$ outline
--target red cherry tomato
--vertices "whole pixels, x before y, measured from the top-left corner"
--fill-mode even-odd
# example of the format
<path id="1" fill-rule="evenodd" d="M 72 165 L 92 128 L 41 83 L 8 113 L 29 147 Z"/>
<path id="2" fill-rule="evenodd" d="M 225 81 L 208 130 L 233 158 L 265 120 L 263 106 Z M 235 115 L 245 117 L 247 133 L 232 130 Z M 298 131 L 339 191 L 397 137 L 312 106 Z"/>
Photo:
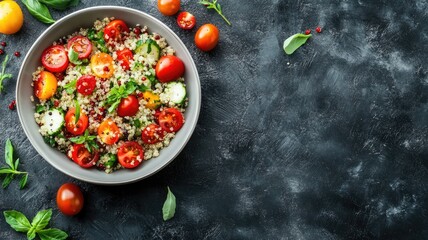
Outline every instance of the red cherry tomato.
<path id="1" fill-rule="evenodd" d="M 191 13 L 187 12 L 182 12 L 178 15 L 177 19 L 177 23 L 179 27 L 183 29 L 188 30 L 192 29 L 196 24 L 196 18 Z"/>
<path id="2" fill-rule="evenodd" d="M 144 149 L 137 142 L 129 141 L 123 144 L 118 150 L 117 154 L 119 163 L 125 168 L 134 168 L 138 166 L 144 159 Z"/>
<path id="3" fill-rule="evenodd" d="M 90 153 L 84 144 L 74 144 L 68 154 L 69 157 L 76 163 L 83 168 L 90 168 L 94 166 L 98 160 L 99 156 L 98 152 L 96 152 Z"/>
<path id="4" fill-rule="evenodd" d="M 124 32 L 128 33 L 129 29 L 125 22 L 121 20 L 113 20 L 105 27 L 104 32 L 104 41 L 110 44 L 114 44 L 114 42 L 119 42 L 119 43 L 123 41 L 123 38 L 122 33 Z"/>
<path id="5" fill-rule="evenodd" d="M 130 60 L 133 60 L 133 54 L 131 50 L 127 48 L 124 49 L 119 51 L 117 51 L 117 58 L 120 63 L 120 64 L 124 70 L 129 70 L 130 68 Z"/>
<path id="6" fill-rule="evenodd" d="M 84 201 L 83 195 L 79 187 L 76 185 L 72 183 L 67 183 L 65 184 L 64 184 L 58 189 L 56 198 L 57 204 L 58 207 L 61 212 L 66 215 L 71 216 L 75 215 L 79 213 L 83 207 Z"/>
<path id="7" fill-rule="evenodd" d="M 158 8 L 160 12 L 164 15 L 169 16 L 171 16 L 175 14 L 179 11 L 180 7 L 180 0 L 158 0 Z"/>
<path id="8" fill-rule="evenodd" d="M 122 99 L 118 107 L 117 114 L 122 117 L 129 116 L 133 116 L 138 112 L 139 108 L 139 102 L 137 98 L 133 95 L 130 95 L 126 98 L 122 98 Z"/>
<path id="9" fill-rule="evenodd" d="M 166 108 L 160 113 L 159 118 L 159 124 L 162 128 L 164 130 L 169 133 L 176 132 L 180 130 L 184 123 L 184 118 L 181 112 L 179 111 L 175 108 Z"/>
<path id="10" fill-rule="evenodd" d="M 65 71 L 68 66 L 69 62 L 68 56 L 66 51 L 64 47 L 59 45 L 55 45 L 57 46 L 51 46 L 44 50 L 42 54 L 41 60 L 44 67 L 46 69 L 51 72 L 56 73 Z"/>
<path id="11" fill-rule="evenodd" d="M 184 64 L 181 59 L 175 56 L 163 56 L 158 62 L 156 66 L 155 73 L 156 71 L 156 76 L 160 82 L 164 83 L 176 80 L 180 77 L 183 76 L 185 69 Z"/>
<path id="12" fill-rule="evenodd" d="M 164 135 L 164 131 L 159 125 L 155 124 L 151 124 L 149 125 L 143 129 L 142 134 L 142 139 L 144 143 L 149 144 L 154 144 L 159 142 L 163 140 Z"/>
<path id="13" fill-rule="evenodd" d="M 155 123 L 159 124 L 159 118 L 161 111 L 158 109 L 156 109 L 154 114 L 153 115 L 153 119 Z"/>
<path id="14" fill-rule="evenodd" d="M 91 95 L 95 89 L 96 87 L 96 80 L 94 76 L 90 75 L 82 75 L 78 80 L 76 84 L 77 90 L 80 94 L 85 95 Z"/>
<path id="15" fill-rule="evenodd" d="M 82 36 L 75 36 L 68 41 L 67 47 L 68 49 L 72 48 L 74 51 L 78 53 L 78 58 L 81 59 L 88 58 L 92 51 L 92 44 L 90 40 L 86 37 Z"/>
<path id="16" fill-rule="evenodd" d="M 80 135 L 84 133 L 87 128 L 89 123 L 88 118 L 85 114 L 81 112 L 80 115 L 79 119 L 76 124 L 75 118 L 76 120 L 75 112 L 75 108 L 71 108 L 67 113 L 65 117 L 65 123 L 67 131 L 72 134 L 76 136 L 76 135 Z"/>
<path id="17" fill-rule="evenodd" d="M 196 45 L 200 50 L 205 51 L 209 51 L 215 48 L 218 43 L 219 39 L 219 31 L 218 29 L 215 25 L 211 24 L 205 24 L 199 28 L 195 36 L 195 41 Z"/>

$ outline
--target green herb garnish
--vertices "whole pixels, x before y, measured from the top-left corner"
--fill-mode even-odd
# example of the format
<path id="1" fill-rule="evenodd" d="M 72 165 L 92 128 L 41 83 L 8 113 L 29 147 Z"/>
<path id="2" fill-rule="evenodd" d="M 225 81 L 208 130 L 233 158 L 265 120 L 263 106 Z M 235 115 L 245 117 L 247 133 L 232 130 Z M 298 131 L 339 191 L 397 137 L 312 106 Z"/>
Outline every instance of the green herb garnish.
<path id="1" fill-rule="evenodd" d="M 45 111 L 46 111 L 46 107 L 43 105 L 40 104 L 36 105 L 36 113 L 41 113 Z"/>
<path id="2" fill-rule="evenodd" d="M 77 81 L 77 79 L 75 79 L 73 80 L 64 86 L 65 91 L 66 89 L 67 94 L 71 94 L 69 95 L 73 94 L 76 89 Z"/>
<path id="3" fill-rule="evenodd" d="M 54 23 L 55 21 L 52 17 L 47 6 L 43 4 L 38 0 L 21 0 L 24 5 L 26 6 L 30 13 L 32 15 L 37 19 L 42 22 L 48 24 Z"/>
<path id="4" fill-rule="evenodd" d="M 117 86 L 113 87 L 110 91 L 107 96 L 106 102 L 105 103 L 111 106 L 108 108 L 108 112 L 113 112 L 118 106 L 123 98 L 126 98 L 137 90 L 138 86 L 135 82 L 131 81 L 129 83 L 128 81 L 125 85 Z"/>
<path id="5" fill-rule="evenodd" d="M 213 9 L 226 21 L 228 25 L 232 25 L 231 24 L 227 18 L 223 15 L 222 10 L 222 9 L 219 3 L 217 3 L 217 0 L 212 0 L 212 2 L 208 1 L 200 1 L 197 3 L 205 5 L 207 8 L 208 9 Z"/>
<path id="6" fill-rule="evenodd" d="M 0 175 L 4 174 L 5 176 L 2 185 L 3 188 L 7 188 L 8 186 L 14 178 L 15 176 L 20 175 L 24 175 L 21 177 L 20 184 L 20 189 L 24 188 L 27 182 L 28 178 L 28 174 L 29 173 L 25 172 L 18 171 L 19 161 L 19 159 L 14 160 L 13 155 L 14 150 L 11 142 L 9 139 L 6 141 L 5 148 L 5 161 L 7 165 L 7 167 L 0 167 Z"/>
<path id="7" fill-rule="evenodd" d="M 163 215 L 163 220 L 166 221 L 174 217 L 176 208 L 176 198 L 172 192 L 171 191 L 169 187 L 167 187 L 168 193 L 167 192 L 167 197 L 165 201 L 162 209 Z"/>
<path id="8" fill-rule="evenodd" d="M 62 240 L 67 238 L 68 234 L 60 229 L 52 228 L 45 229 L 49 223 L 51 219 L 52 215 L 52 209 L 48 209 L 39 211 L 30 223 L 26 216 L 20 212 L 15 210 L 9 210 L 3 212 L 6 221 L 16 232 L 22 232 L 27 234 L 27 239 L 33 239 L 38 235 L 41 240 Z"/>
<path id="9" fill-rule="evenodd" d="M 0 74 L 0 93 L 2 92 L 3 88 L 3 80 L 7 79 L 12 78 L 12 74 L 6 74 L 5 71 L 7 63 L 9 59 L 9 57 L 7 54 L 2 63 L 2 70 Z"/>
<path id="10" fill-rule="evenodd" d="M 92 28 L 88 30 L 88 32 L 87 37 L 93 42 L 94 42 L 97 48 L 102 52 L 108 52 L 108 48 L 106 46 L 105 39 L 104 41 L 103 31 L 98 31 L 98 32 L 93 28 Z"/>
<path id="11" fill-rule="evenodd" d="M 49 7 L 59 10 L 65 10 L 65 9 L 70 7 L 77 6 L 79 2 L 79 0 L 39 0 L 40 2 L 45 4 Z"/>
<path id="12" fill-rule="evenodd" d="M 117 160 L 117 155 L 115 154 L 108 154 L 109 159 L 108 160 L 104 165 L 109 168 L 113 168 L 117 163 L 118 159 Z"/>
<path id="13" fill-rule="evenodd" d="M 81 112 L 81 110 L 79 102 L 76 99 L 75 101 L 75 123 L 77 124 L 80 118 Z"/>
<path id="14" fill-rule="evenodd" d="M 306 43 L 307 39 L 308 39 L 313 35 L 309 34 L 308 35 L 297 33 L 299 34 L 295 34 L 288 38 L 284 41 L 283 48 L 286 54 L 291 55 L 295 51 L 301 46 Z"/>
<path id="15" fill-rule="evenodd" d="M 68 57 L 70 62 L 76 65 L 81 65 L 82 63 L 83 62 L 79 60 L 79 54 L 75 51 L 74 50 L 71 46 L 68 51 Z"/>
<path id="16" fill-rule="evenodd" d="M 96 136 L 90 136 L 88 130 L 86 130 L 83 136 L 79 136 L 71 138 L 69 138 L 70 141 L 77 144 L 84 144 L 87 150 L 91 153 L 92 153 L 93 149 L 99 149 L 99 147 L 95 139 L 98 137 Z"/>

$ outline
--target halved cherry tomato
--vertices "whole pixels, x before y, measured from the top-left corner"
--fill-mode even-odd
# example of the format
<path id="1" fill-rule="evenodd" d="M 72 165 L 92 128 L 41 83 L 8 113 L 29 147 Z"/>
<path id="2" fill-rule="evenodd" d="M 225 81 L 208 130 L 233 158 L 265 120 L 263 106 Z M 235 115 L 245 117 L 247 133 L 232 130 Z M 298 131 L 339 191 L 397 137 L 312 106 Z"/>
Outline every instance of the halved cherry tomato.
<path id="1" fill-rule="evenodd" d="M 59 210 L 64 214 L 69 216 L 73 216 L 79 213 L 83 207 L 84 202 L 84 198 L 82 193 L 79 187 L 76 185 L 72 183 L 66 183 L 61 186 L 58 190 L 56 199 Z"/>
<path id="2" fill-rule="evenodd" d="M 76 163 L 80 166 L 84 168 L 90 168 L 94 166 L 98 160 L 99 156 L 98 152 L 94 152 L 91 154 L 85 146 L 84 144 L 74 144 L 68 154 L 69 157 Z"/>
<path id="3" fill-rule="evenodd" d="M 110 78 L 114 73 L 114 64 L 113 59 L 109 54 L 105 53 L 97 53 L 91 57 L 91 68 L 94 73 L 97 77 L 104 78 Z"/>
<path id="4" fill-rule="evenodd" d="M 101 141 L 108 145 L 112 145 L 118 141 L 120 137 L 120 131 L 118 127 L 115 122 L 111 119 L 107 119 L 102 122 L 98 128 L 98 136 L 100 137 Z"/>
<path id="5" fill-rule="evenodd" d="M 177 79 L 182 76 L 183 76 L 185 70 L 184 68 L 184 64 L 181 59 L 175 56 L 163 56 L 158 62 L 156 66 L 155 73 L 156 71 L 156 76 L 160 82 L 164 83 L 176 80 Z"/>
<path id="6" fill-rule="evenodd" d="M 41 100 L 46 100 L 52 97 L 55 93 L 56 92 L 58 83 L 56 77 L 51 73 L 46 71 L 42 71 L 39 76 L 37 80 L 34 84 L 34 92 L 35 96 L 39 98 Z"/>
<path id="7" fill-rule="evenodd" d="M 169 133 L 176 132 L 180 130 L 184 123 L 184 118 L 181 112 L 179 111 L 175 108 L 166 108 L 160 113 L 159 118 L 159 124 L 162 128 L 164 130 Z"/>
<path id="8" fill-rule="evenodd" d="M 51 46 L 44 50 L 41 57 L 42 65 L 49 71 L 54 73 L 61 72 L 65 71 L 69 64 L 69 60 L 67 54 L 67 53 L 64 47 L 59 45 L 54 45 L 56 46 Z"/>
<path id="9" fill-rule="evenodd" d="M 77 90 L 80 94 L 85 95 L 91 95 L 95 89 L 96 87 L 96 80 L 94 76 L 90 75 L 82 75 L 78 80 L 76 84 Z"/>
<path id="10" fill-rule="evenodd" d="M 120 64 L 124 70 L 129 70 L 130 68 L 130 60 L 133 60 L 133 54 L 131 50 L 127 48 L 124 49 L 119 51 L 117 51 L 117 58 L 120 63 Z"/>
<path id="11" fill-rule="evenodd" d="M 144 159 L 144 149 L 137 142 L 129 141 L 123 144 L 118 150 L 117 154 L 119 163 L 125 168 L 134 168 L 138 166 Z"/>
<path id="12" fill-rule="evenodd" d="M 159 142 L 163 140 L 164 136 L 164 131 L 159 125 L 155 124 L 151 124 L 149 125 L 143 129 L 142 134 L 142 139 L 144 143 L 149 144 L 154 144 Z"/>
<path id="13" fill-rule="evenodd" d="M 104 39 L 106 43 L 113 44 L 116 42 L 120 42 L 119 43 L 123 41 L 123 38 L 122 33 L 125 32 L 129 32 L 129 29 L 125 22 L 121 20 L 112 20 L 104 29 Z"/>
<path id="14" fill-rule="evenodd" d="M 215 48 L 218 43 L 219 39 L 219 31 L 218 29 L 215 25 L 211 24 L 205 24 L 199 28 L 195 36 L 195 41 L 196 45 L 200 50 L 205 51 L 209 51 Z"/>
<path id="15" fill-rule="evenodd" d="M 178 15 L 177 19 L 177 23 L 179 27 L 183 29 L 188 30 L 192 29 L 196 24 L 196 20 L 195 16 L 188 12 L 182 12 Z"/>
<path id="16" fill-rule="evenodd" d="M 158 8 L 160 12 L 164 15 L 171 16 L 175 14 L 179 11 L 180 7 L 180 0 L 158 0 Z"/>
<path id="17" fill-rule="evenodd" d="M 156 109 L 154 114 L 153 115 L 153 119 L 155 123 L 159 124 L 159 117 L 161 113 L 162 112 L 158 109 Z"/>
<path id="18" fill-rule="evenodd" d="M 65 117 L 65 123 L 67 131 L 72 134 L 76 136 L 76 135 L 80 135 L 84 133 L 88 126 L 89 120 L 88 122 L 88 117 L 82 112 L 81 111 L 79 119 L 76 124 L 75 108 L 71 108 L 67 113 Z"/>
<path id="19" fill-rule="evenodd" d="M 118 115 L 121 117 L 129 116 L 133 116 L 138 112 L 139 108 L 139 102 L 137 98 L 133 95 L 129 95 L 128 97 L 124 98 L 122 98 L 117 110 Z"/>
<path id="20" fill-rule="evenodd" d="M 90 40 L 86 37 L 82 36 L 75 36 L 68 41 L 67 47 L 68 49 L 72 48 L 73 50 L 79 54 L 78 57 L 79 59 L 83 59 L 88 57 L 91 54 L 92 50 L 92 44 Z"/>
<path id="21" fill-rule="evenodd" d="M 143 93 L 143 97 L 146 102 L 145 107 L 146 107 L 153 110 L 157 109 L 160 105 L 160 96 L 150 91 L 146 91 Z"/>

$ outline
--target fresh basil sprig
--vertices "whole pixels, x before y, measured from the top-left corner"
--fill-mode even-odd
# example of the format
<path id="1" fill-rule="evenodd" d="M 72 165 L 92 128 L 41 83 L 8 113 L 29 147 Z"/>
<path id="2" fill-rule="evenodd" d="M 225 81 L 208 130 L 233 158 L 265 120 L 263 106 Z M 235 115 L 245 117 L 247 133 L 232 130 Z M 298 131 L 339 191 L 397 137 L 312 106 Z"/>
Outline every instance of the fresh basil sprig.
<path id="1" fill-rule="evenodd" d="M 308 35 L 299 33 L 291 36 L 284 41 L 283 48 L 286 54 L 291 55 L 295 51 L 301 46 L 306 43 L 307 39 L 308 39 L 313 35 L 309 34 Z"/>
<path id="2" fill-rule="evenodd" d="M 79 0 L 39 0 L 40 2 L 45 4 L 49 7 L 53 8 L 54 9 L 60 10 L 64 10 L 69 7 L 77 6 L 79 2 Z"/>
<path id="3" fill-rule="evenodd" d="M 68 51 L 68 57 L 71 63 L 73 63 L 75 65 L 81 65 L 82 63 L 81 59 L 80 61 L 79 58 L 79 54 L 75 51 L 74 50 L 71 46 L 70 49 Z"/>
<path id="4" fill-rule="evenodd" d="M 136 91 L 138 87 L 136 83 L 134 81 L 130 81 L 125 84 L 126 85 L 117 86 L 113 87 L 108 94 L 105 103 L 111 106 L 108 108 L 108 112 L 112 112 L 117 108 L 120 103 L 122 99 L 127 97 Z"/>
<path id="5" fill-rule="evenodd" d="M 54 23 L 55 21 L 52 17 L 47 6 L 43 4 L 38 0 L 21 0 L 24 5 L 26 6 L 30 13 L 32 15 L 37 19 L 42 22 L 47 24 Z"/>
<path id="6" fill-rule="evenodd" d="M 208 10 L 209 9 L 213 9 L 226 21 L 228 25 L 232 25 L 231 24 L 227 18 L 223 15 L 222 10 L 222 9 L 219 3 L 217 3 L 217 0 L 212 0 L 212 2 L 208 1 L 199 1 L 198 3 L 206 6 Z"/>
<path id="7" fill-rule="evenodd" d="M 163 215 L 163 220 L 166 221 L 174 217 L 176 208 L 176 198 L 172 192 L 171 191 L 169 187 L 167 187 L 168 193 L 167 192 L 167 197 L 165 201 L 162 209 Z"/>
<path id="8" fill-rule="evenodd" d="M 71 95 L 72 94 L 76 91 L 77 79 L 75 79 L 73 80 L 64 86 L 64 90 L 65 89 L 67 93 Z"/>
<path id="9" fill-rule="evenodd" d="M 75 101 L 75 123 L 77 124 L 80 118 L 81 112 L 81 110 L 79 102 L 76 99 Z"/>
<path id="10" fill-rule="evenodd" d="M 8 186 L 14 178 L 15 176 L 20 175 L 24 175 L 21 177 L 20 184 L 20 189 L 24 188 L 27 182 L 28 178 L 28 174 L 29 173 L 25 172 L 18 171 L 19 161 L 19 159 L 14 160 L 13 157 L 13 152 L 14 150 L 11 142 L 9 139 L 6 141 L 5 148 L 5 161 L 8 166 L 9 167 L 0 167 L 0 175 L 3 174 L 5 175 L 2 185 L 3 188 L 7 188 Z"/>
<path id="11" fill-rule="evenodd" d="M 107 49 L 106 45 L 103 34 L 104 34 L 103 31 L 98 31 L 98 32 L 93 28 L 92 28 L 88 30 L 88 32 L 87 37 L 94 43 L 96 43 L 96 47 L 102 52 L 108 52 L 108 47 Z"/>
<path id="12" fill-rule="evenodd" d="M 2 63 L 2 69 L 0 75 L 0 94 L 3 89 L 3 80 L 10 78 L 12 78 L 12 74 L 6 74 L 5 71 L 7 63 L 9 59 L 9 57 L 7 54 Z"/>
<path id="13" fill-rule="evenodd" d="M 41 240 L 51 240 L 53 239 L 58 240 L 62 240 L 68 238 L 68 234 L 60 229 L 52 228 L 45 229 L 49 223 L 51 219 L 52 215 L 52 209 L 48 209 L 39 211 L 30 223 L 26 216 L 19 211 L 13 210 L 4 211 L 3 214 L 7 223 L 16 231 L 19 232 L 27 233 L 27 239 L 33 239 L 38 235 Z"/>
<path id="14" fill-rule="evenodd" d="M 92 153 L 93 149 L 99 149 L 99 147 L 96 141 L 94 140 L 98 137 L 89 135 L 89 131 L 87 129 L 84 134 L 84 135 L 71 138 L 69 138 L 70 141 L 77 144 L 84 144 L 86 149 L 91 153 Z"/>

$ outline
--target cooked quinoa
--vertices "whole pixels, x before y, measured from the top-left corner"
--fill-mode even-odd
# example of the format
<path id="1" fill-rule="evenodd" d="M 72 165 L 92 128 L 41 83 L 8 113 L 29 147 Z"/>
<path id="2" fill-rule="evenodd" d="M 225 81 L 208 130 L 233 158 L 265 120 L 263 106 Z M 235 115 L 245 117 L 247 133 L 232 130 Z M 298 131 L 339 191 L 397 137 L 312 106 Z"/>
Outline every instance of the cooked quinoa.
<path id="1" fill-rule="evenodd" d="M 154 32 L 150 33 L 148 27 L 138 25 L 126 31 L 121 27 L 122 32 L 114 40 L 107 30 L 118 21 L 113 18 L 106 18 L 95 22 L 91 29 L 80 29 L 79 31 L 53 42 L 51 47 L 65 48 L 67 59 L 63 59 L 63 55 L 46 56 L 45 52 L 52 53 L 46 49 L 42 58 L 42 65 L 37 68 L 33 74 L 33 84 L 36 97 L 31 96 L 31 100 L 37 102 L 34 117 L 40 127 L 39 131 L 47 143 L 62 152 L 85 168 L 94 166 L 109 173 L 122 168 L 133 168 L 143 161 L 159 156 L 163 148 L 168 146 L 181 126 L 171 126 L 158 119 L 159 115 L 171 114 L 175 118 L 185 112 L 188 101 L 185 91 L 185 79 L 181 76 L 173 80 L 161 81 L 155 70 L 160 57 L 176 55 L 174 49 L 168 45 L 166 39 Z M 137 154 L 142 153 L 131 149 L 135 154 L 133 159 L 122 158 L 129 142 L 137 143 L 143 150 L 143 159 Z M 126 107 L 126 99 L 135 99 L 139 102 L 136 110 L 131 113 Z M 99 66 L 97 61 L 106 53 L 113 59 L 112 66 L 104 62 Z M 57 69 L 61 61 L 68 61 L 65 70 Z M 88 39 L 92 47 L 86 56 L 81 57 L 88 48 Z M 116 125 L 119 131 L 110 130 L 111 125 Z M 87 128 L 83 127 L 87 117 Z M 131 52 L 132 57 L 123 54 Z M 84 45 L 75 44 L 78 40 Z M 64 123 L 57 123 L 63 118 Z M 158 49 L 159 57 L 155 56 Z M 182 118 L 181 125 L 185 122 Z M 126 160 L 126 165 L 121 164 Z M 180 87 L 184 89 L 182 94 Z"/>

